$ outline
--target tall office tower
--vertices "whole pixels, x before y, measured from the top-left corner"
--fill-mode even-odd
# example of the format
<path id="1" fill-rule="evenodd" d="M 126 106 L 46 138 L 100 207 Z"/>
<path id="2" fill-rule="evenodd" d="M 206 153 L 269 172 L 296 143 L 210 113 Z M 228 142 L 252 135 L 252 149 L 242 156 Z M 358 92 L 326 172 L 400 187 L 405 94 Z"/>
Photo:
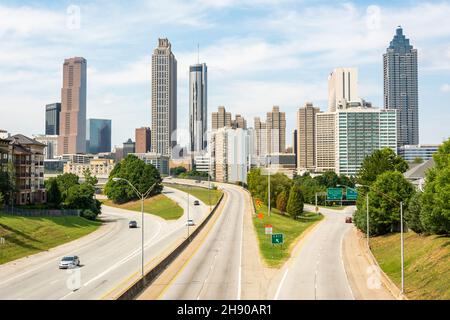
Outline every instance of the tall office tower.
<path id="1" fill-rule="evenodd" d="M 384 105 L 385 109 L 393 109 L 397 110 L 398 126 L 398 146 L 419 144 L 418 94 L 418 56 L 417 49 L 414 49 L 409 40 L 403 34 L 402 28 L 398 27 L 395 35 L 383 57 L 384 63 Z"/>
<path id="2" fill-rule="evenodd" d="M 189 85 L 190 124 L 190 151 L 199 153 L 205 151 L 207 147 L 207 112 L 207 67 L 205 63 L 190 66 Z"/>
<path id="3" fill-rule="evenodd" d="M 330 75 L 328 79 L 328 101 L 329 105 L 328 112 L 335 112 L 339 104 L 342 100 L 349 101 L 354 101 L 359 99 L 358 90 L 358 70 L 355 68 L 336 68 Z"/>
<path id="4" fill-rule="evenodd" d="M 151 146 L 152 152 L 158 153 L 164 156 L 172 156 L 172 150 L 177 144 L 176 129 L 177 131 L 177 61 L 171 50 L 171 45 L 168 39 L 158 39 L 158 46 L 154 51 L 152 58 L 152 138 Z"/>
<path id="5" fill-rule="evenodd" d="M 292 143 L 292 151 L 295 155 L 295 160 L 296 158 L 295 164 L 296 169 L 298 165 L 298 160 L 297 162 L 298 156 L 298 130 L 296 129 L 293 130 Z"/>
<path id="6" fill-rule="evenodd" d="M 212 130 L 214 131 L 224 127 L 232 127 L 232 123 L 231 114 L 232 113 L 226 112 L 225 107 L 221 106 L 219 106 L 217 112 L 213 112 L 212 115 Z"/>
<path id="7" fill-rule="evenodd" d="M 93 154 L 111 152 L 111 133 L 112 129 L 111 120 L 103 119 L 88 119 L 86 127 L 87 129 L 86 136 L 87 134 L 86 146 L 88 153 Z"/>
<path id="8" fill-rule="evenodd" d="M 322 113 L 316 113 L 316 135 L 315 140 L 316 154 L 316 158 L 315 163 L 317 172 L 334 171 L 335 169 L 335 144 L 336 138 L 335 134 L 336 130 L 335 126 L 336 113 L 332 112 L 326 112 Z"/>
<path id="9" fill-rule="evenodd" d="M 59 135 L 60 127 L 60 121 L 61 103 L 52 103 L 54 104 L 50 104 L 46 105 L 46 116 L 45 118 L 46 120 L 45 135 Z"/>
<path id="10" fill-rule="evenodd" d="M 136 153 L 135 150 L 136 145 L 135 142 L 132 141 L 130 137 L 126 142 L 123 143 L 123 158 L 126 158 L 129 154 Z"/>
<path id="11" fill-rule="evenodd" d="M 238 113 L 235 117 L 235 120 L 233 120 L 232 127 L 236 129 L 247 129 L 247 121 L 239 114 Z"/>
<path id="12" fill-rule="evenodd" d="M 84 58 L 78 57 L 66 59 L 63 66 L 63 86 L 61 92 L 61 96 L 60 131 L 58 141 L 58 154 L 78 154 L 86 153 L 86 111 L 87 77 L 87 62 Z"/>
<path id="13" fill-rule="evenodd" d="M 254 136 L 256 149 L 255 152 L 256 161 L 259 161 L 259 163 L 262 163 L 268 152 L 267 151 L 267 134 L 266 123 L 261 121 L 259 117 L 255 117 L 254 122 Z"/>
<path id="14" fill-rule="evenodd" d="M 306 169 L 311 170 L 315 169 L 315 156 L 316 158 L 315 149 L 316 119 L 316 114 L 320 113 L 320 108 L 314 107 L 312 103 L 306 103 L 304 107 L 300 108 L 297 113 L 297 126 L 298 136 L 297 147 L 298 151 L 297 166 L 300 169 Z"/>
<path id="15" fill-rule="evenodd" d="M 151 151 L 151 129 L 147 127 L 140 127 L 142 128 L 137 128 L 135 131 L 135 140 L 136 148 L 135 152 L 138 153 L 147 153 Z"/>
<path id="16" fill-rule="evenodd" d="M 267 154 L 278 153 L 285 153 L 286 145 L 286 120 L 285 113 L 279 111 L 279 106 L 274 106 L 272 112 L 268 112 L 266 121 L 267 139 Z"/>
<path id="17" fill-rule="evenodd" d="M 336 148 L 335 169 L 337 174 L 344 174 L 348 176 L 356 175 L 365 157 L 370 155 L 375 151 L 387 147 L 397 152 L 397 123 L 396 110 L 379 109 L 370 107 L 365 107 L 361 104 L 358 106 L 351 106 L 338 110 L 336 114 Z"/>

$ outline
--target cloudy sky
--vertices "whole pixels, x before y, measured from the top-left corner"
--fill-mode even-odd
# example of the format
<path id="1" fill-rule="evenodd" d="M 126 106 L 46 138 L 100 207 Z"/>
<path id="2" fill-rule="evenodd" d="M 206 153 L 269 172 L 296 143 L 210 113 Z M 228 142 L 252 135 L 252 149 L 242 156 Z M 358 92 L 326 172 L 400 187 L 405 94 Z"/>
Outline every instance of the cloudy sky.
<path id="1" fill-rule="evenodd" d="M 395 1 L 226 0 L 134 0 L 62 1 L 42 0 L 26 1 L 2 0 L 0 6 L 0 127 L 12 133 L 37 134 L 44 132 L 44 104 L 59 101 L 62 81 L 62 64 L 65 58 L 83 55 L 88 61 L 88 117 L 113 119 L 113 144 L 119 144 L 134 135 L 134 127 L 150 126 L 151 120 L 151 55 L 159 37 L 168 37 L 178 62 L 178 127 L 186 131 L 188 124 L 188 66 L 197 62 L 197 43 L 200 43 L 200 60 L 208 64 L 209 114 L 221 104 L 234 114 L 241 113 L 252 125 L 254 116 L 263 116 L 276 104 L 287 113 L 288 145 L 295 126 L 295 110 L 309 100 L 325 111 L 327 104 L 327 76 L 335 67 L 359 67 L 360 96 L 382 107 L 383 84 L 382 57 L 399 24 L 419 52 L 420 143 L 439 143 L 450 135 L 450 1 Z"/>

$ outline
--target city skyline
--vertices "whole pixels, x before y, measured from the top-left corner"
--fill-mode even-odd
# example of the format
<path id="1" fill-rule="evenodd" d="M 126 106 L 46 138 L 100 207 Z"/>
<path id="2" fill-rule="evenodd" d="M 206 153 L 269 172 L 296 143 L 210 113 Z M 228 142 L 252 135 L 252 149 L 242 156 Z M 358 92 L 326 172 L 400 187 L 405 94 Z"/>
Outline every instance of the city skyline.
<path id="1" fill-rule="evenodd" d="M 383 107 L 383 73 L 382 56 L 398 25 L 402 26 L 405 33 L 419 51 L 420 143 L 440 143 L 448 134 L 444 124 L 450 120 L 445 108 L 450 92 L 450 77 L 446 71 L 450 69 L 450 50 L 442 40 L 450 36 L 449 28 L 434 30 L 428 27 L 429 23 L 450 12 L 449 2 L 422 4 L 412 2 L 399 16 L 396 5 L 379 2 L 377 7 L 362 1 L 345 5 L 341 3 L 336 7 L 305 3 L 304 8 L 290 4 L 282 4 L 276 11 L 270 3 L 266 9 L 258 2 L 232 6 L 226 3 L 213 7 L 206 5 L 210 13 L 191 18 L 190 4 L 176 9 L 179 19 L 150 23 L 155 32 L 149 32 L 148 27 L 138 31 L 136 36 L 130 37 L 130 30 L 119 31 L 106 40 L 104 48 L 100 49 L 93 40 L 97 32 L 108 25 L 105 20 L 94 21 L 93 14 L 99 10 L 97 2 L 91 5 L 80 3 L 82 21 L 79 29 L 69 29 L 67 41 L 77 39 L 72 49 L 56 50 L 41 57 L 42 66 L 37 67 L 26 53 L 22 53 L 21 65 L 10 57 L 0 64 L 0 68 L 5 76 L 5 85 L 0 89 L 13 121 L 0 120 L 0 126 L 13 133 L 20 132 L 30 135 L 44 133 L 44 105 L 58 100 L 58 90 L 61 77 L 60 60 L 73 56 L 83 56 L 89 61 L 88 74 L 88 118 L 107 118 L 122 124 L 113 131 L 113 145 L 118 145 L 132 135 L 135 127 L 150 126 L 150 57 L 156 38 L 165 37 L 170 39 L 174 53 L 179 61 L 178 72 L 178 120 L 180 129 L 188 131 L 188 67 L 198 59 L 197 43 L 200 42 L 200 58 L 209 65 L 210 76 L 209 105 L 212 110 L 224 104 L 230 112 L 251 120 L 256 116 L 263 117 L 266 110 L 277 104 L 288 116 L 286 131 L 291 132 L 295 126 L 294 116 L 297 109 L 309 100 L 325 111 L 327 104 L 327 76 L 336 67 L 356 67 L 359 71 L 360 96 L 372 102 L 375 107 Z M 4 52 L 15 48 L 26 48 L 34 37 L 41 36 L 42 46 L 50 41 L 43 34 L 57 34 L 58 22 L 66 22 L 68 3 L 49 5 L 47 1 L 39 5 L 33 4 L 26 8 L 17 5 L 14 0 L 0 7 L 0 12 L 16 13 L 20 17 L 31 15 L 33 24 L 46 19 L 47 23 L 32 30 L 26 25 L 21 28 L 12 21 L 1 22 L 15 35 L 13 40 L 6 33 L 1 36 L 9 42 Z M 326 36 L 322 26 L 299 32 L 300 23 L 294 17 L 304 17 L 306 21 L 311 21 L 313 12 L 317 17 L 317 25 L 332 13 L 341 13 L 349 24 L 342 31 L 349 39 L 343 43 L 348 45 L 357 39 L 364 45 L 345 50 L 344 45 Z M 241 38 L 237 37 L 235 26 L 225 31 L 219 31 L 220 19 L 235 21 L 244 30 L 248 30 L 262 18 L 270 18 L 265 31 L 257 27 L 252 34 Z M 254 17 L 238 21 L 239 12 L 249 8 L 259 9 Z M 30 120 L 14 123 L 15 112 L 31 114 Z M 41 73 L 44 66 L 49 75 L 36 86 L 33 76 Z M 119 46 L 126 37 L 135 44 L 125 53 Z M 9 87 L 25 88 L 33 81 L 34 90 L 21 89 L 25 94 L 18 95 Z M 289 29 L 282 18 L 282 12 L 291 12 L 286 21 L 296 22 Z M 111 12 L 119 5 L 111 3 L 102 9 Z M 301 36 L 303 32 L 308 32 L 304 38 L 304 46 L 294 39 Z M 220 9 L 225 12 L 214 21 L 211 16 Z M 266 64 L 283 71 L 277 75 L 269 70 Z M 184 33 L 195 30 L 192 39 L 186 40 Z M 137 1 L 127 12 L 140 8 L 141 3 Z M 318 65 L 318 58 L 328 58 L 324 64 Z M 293 145 L 289 134 L 286 145 Z M 183 24 L 187 28 L 171 28 Z M 436 112 L 426 112 L 432 107 Z M 414 14 L 416 19 L 407 19 Z M 415 15 L 420 10 L 421 16 Z M 87 34 L 92 36 L 82 39 Z"/>

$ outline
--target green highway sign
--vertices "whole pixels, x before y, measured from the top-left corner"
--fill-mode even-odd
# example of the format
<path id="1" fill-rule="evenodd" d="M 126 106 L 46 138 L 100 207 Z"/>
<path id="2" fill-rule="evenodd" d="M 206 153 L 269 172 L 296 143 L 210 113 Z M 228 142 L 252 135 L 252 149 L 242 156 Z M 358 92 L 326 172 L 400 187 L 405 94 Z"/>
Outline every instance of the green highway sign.
<path id="1" fill-rule="evenodd" d="M 283 244 L 284 242 L 284 235 L 282 234 L 273 234 L 272 237 L 272 244 Z"/>
<path id="2" fill-rule="evenodd" d="M 343 192 L 341 188 L 328 188 L 327 191 L 327 200 L 331 201 L 336 200 L 342 200 L 343 196 Z"/>
<path id="3" fill-rule="evenodd" d="M 347 188 L 346 198 L 347 200 L 351 200 L 356 201 L 358 197 L 358 193 L 356 189 L 351 188 Z"/>

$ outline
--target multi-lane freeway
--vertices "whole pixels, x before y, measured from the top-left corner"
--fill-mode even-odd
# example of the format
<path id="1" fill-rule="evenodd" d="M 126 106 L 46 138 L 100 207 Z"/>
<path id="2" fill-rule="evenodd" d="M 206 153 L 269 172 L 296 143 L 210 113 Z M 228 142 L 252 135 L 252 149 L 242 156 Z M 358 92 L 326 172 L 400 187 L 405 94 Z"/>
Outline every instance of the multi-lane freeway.
<path id="1" fill-rule="evenodd" d="M 0 299 L 53 299 L 100 299 L 111 290 L 115 288 L 132 275 L 141 271 L 141 229 L 128 229 L 129 220 L 136 220 L 141 225 L 141 214 L 109 207 L 104 207 L 102 217 L 106 224 L 100 231 L 84 238 L 43 253 L 0 266 Z M 145 214 L 145 263 L 164 253 L 175 241 L 187 236 L 186 220 L 187 206 L 186 194 L 175 189 L 165 189 L 164 193 L 177 202 L 185 211 L 184 216 L 178 220 L 169 222 L 152 215 Z M 81 268 L 67 271 L 58 269 L 59 260 L 66 255 L 79 255 L 82 264 Z M 197 224 L 209 213 L 209 208 L 202 203 L 199 207 L 192 204 L 197 198 L 190 196 L 190 216 Z"/>

